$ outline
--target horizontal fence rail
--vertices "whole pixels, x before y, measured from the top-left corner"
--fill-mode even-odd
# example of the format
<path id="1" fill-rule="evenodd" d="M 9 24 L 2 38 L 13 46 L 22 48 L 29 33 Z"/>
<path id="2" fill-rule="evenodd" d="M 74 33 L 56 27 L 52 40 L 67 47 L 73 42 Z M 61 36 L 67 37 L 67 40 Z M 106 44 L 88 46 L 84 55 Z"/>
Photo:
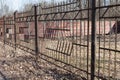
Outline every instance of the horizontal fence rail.
<path id="1" fill-rule="evenodd" d="M 59 3 L 55 2 L 50 3 L 52 4 L 45 3 L 42 3 L 38 5 L 33 5 L 33 6 L 30 11 L 20 12 L 16 12 L 12 15 L 0 17 L 0 40 L 5 43 L 4 44 L 4 45 L 8 45 L 12 47 L 17 51 L 17 48 L 21 49 L 32 54 L 36 56 L 36 62 L 38 59 L 42 59 L 48 62 L 57 66 L 58 67 L 68 71 L 68 72 L 73 73 L 81 78 L 81 80 L 119 80 L 120 78 L 120 45 L 119 47 L 120 41 L 120 22 L 119 18 L 120 14 L 119 12 L 120 6 L 120 1 L 118 0 L 67 0 Z"/>

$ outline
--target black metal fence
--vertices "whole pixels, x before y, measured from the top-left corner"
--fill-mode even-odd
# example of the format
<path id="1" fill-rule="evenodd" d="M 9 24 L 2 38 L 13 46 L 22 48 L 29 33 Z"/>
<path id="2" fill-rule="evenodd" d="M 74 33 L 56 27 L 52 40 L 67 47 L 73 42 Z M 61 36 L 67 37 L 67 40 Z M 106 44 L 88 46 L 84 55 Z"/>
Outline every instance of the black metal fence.
<path id="1" fill-rule="evenodd" d="M 59 3 L 54 2 L 51 4 L 43 3 L 39 5 L 34 5 L 30 11 L 22 12 L 21 13 L 15 12 L 14 15 L 6 17 L 1 17 L 0 22 L 0 36 L 1 40 L 4 41 L 5 45 L 7 44 L 15 48 L 15 50 L 18 48 L 34 54 L 35 52 L 36 59 L 42 59 L 63 69 L 80 76 L 82 78 L 80 79 L 93 80 L 112 80 L 110 79 L 119 80 L 120 78 L 120 46 L 119 48 L 120 40 L 119 42 L 120 34 L 120 23 L 119 19 L 120 15 L 119 10 L 120 5 L 120 1 L 118 0 L 113 0 L 115 1 L 109 0 L 68 0 L 70 1 L 66 1 Z"/>

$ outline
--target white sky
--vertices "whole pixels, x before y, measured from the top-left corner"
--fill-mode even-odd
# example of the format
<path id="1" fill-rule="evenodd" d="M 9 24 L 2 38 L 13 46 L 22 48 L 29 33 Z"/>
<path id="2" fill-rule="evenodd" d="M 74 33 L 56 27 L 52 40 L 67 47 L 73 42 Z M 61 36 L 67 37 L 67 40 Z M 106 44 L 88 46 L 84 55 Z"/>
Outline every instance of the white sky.
<path id="1" fill-rule="evenodd" d="M 33 3 L 34 4 L 39 2 L 42 1 L 42 0 L 6 0 L 6 4 L 9 5 L 9 6 L 11 10 L 18 10 L 24 7 L 23 6 L 24 4 Z M 43 0 L 43 1 L 48 1 L 48 2 L 52 0 Z M 56 0 L 56 1 L 64 1 L 64 0 Z M 55 0 L 54 0 L 55 1 Z"/>

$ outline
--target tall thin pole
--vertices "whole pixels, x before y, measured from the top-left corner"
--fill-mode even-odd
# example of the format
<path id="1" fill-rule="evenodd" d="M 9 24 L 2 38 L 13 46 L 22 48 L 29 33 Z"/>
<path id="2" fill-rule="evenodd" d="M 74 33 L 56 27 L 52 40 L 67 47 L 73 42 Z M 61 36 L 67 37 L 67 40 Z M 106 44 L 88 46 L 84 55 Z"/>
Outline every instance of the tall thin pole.
<path id="1" fill-rule="evenodd" d="M 3 38 L 4 44 L 5 46 L 5 35 L 6 37 L 5 32 L 6 32 L 5 25 L 5 15 L 3 18 L 3 34 L 4 40 Z"/>
<path id="2" fill-rule="evenodd" d="M 95 25 L 96 11 L 95 4 L 96 6 L 96 0 L 90 0 L 93 2 L 91 4 L 92 8 L 92 12 L 91 17 L 92 25 L 91 32 L 92 30 L 91 39 L 91 80 L 95 80 L 95 46 L 96 48 L 95 43 L 95 35 L 96 29 Z"/>
<path id="3" fill-rule="evenodd" d="M 14 37 L 15 43 L 14 41 L 15 47 L 15 51 L 16 49 L 16 39 L 17 41 L 16 37 L 17 39 L 16 34 L 16 12 L 14 12 Z"/>
<path id="4" fill-rule="evenodd" d="M 38 55 L 38 35 L 37 22 L 37 6 L 35 4 L 34 8 L 34 12 L 35 22 L 35 47 L 36 59 Z"/>

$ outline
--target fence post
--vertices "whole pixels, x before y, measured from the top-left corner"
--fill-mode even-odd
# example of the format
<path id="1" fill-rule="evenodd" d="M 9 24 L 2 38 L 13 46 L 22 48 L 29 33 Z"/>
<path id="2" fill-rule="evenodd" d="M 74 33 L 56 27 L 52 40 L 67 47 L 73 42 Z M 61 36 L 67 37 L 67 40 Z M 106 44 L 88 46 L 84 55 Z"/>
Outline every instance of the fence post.
<path id="1" fill-rule="evenodd" d="M 15 51 L 16 49 L 16 12 L 14 12 L 14 37 L 15 43 L 14 41 L 15 47 Z"/>
<path id="2" fill-rule="evenodd" d="M 34 13 L 35 23 L 34 21 L 35 25 L 35 47 L 36 59 L 37 61 L 38 51 L 38 36 L 37 23 L 37 7 L 38 6 L 34 5 Z"/>
<path id="3" fill-rule="evenodd" d="M 92 30 L 91 37 L 91 80 L 95 80 L 95 47 L 96 49 L 95 42 L 95 36 L 96 28 L 95 24 L 96 14 L 96 9 L 95 4 L 96 6 L 96 0 L 90 0 L 92 1 L 91 6 L 92 4 L 92 8 L 91 21 L 92 25 L 91 32 Z"/>
<path id="4" fill-rule="evenodd" d="M 5 32 L 6 32 L 5 29 L 6 31 L 5 26 L 5 15 L 3 18 L 3 34 L 4 40 L 3 38 L 4 42 L 4 46 L 5 44 L 5 35 L 6 37 Z"/>

